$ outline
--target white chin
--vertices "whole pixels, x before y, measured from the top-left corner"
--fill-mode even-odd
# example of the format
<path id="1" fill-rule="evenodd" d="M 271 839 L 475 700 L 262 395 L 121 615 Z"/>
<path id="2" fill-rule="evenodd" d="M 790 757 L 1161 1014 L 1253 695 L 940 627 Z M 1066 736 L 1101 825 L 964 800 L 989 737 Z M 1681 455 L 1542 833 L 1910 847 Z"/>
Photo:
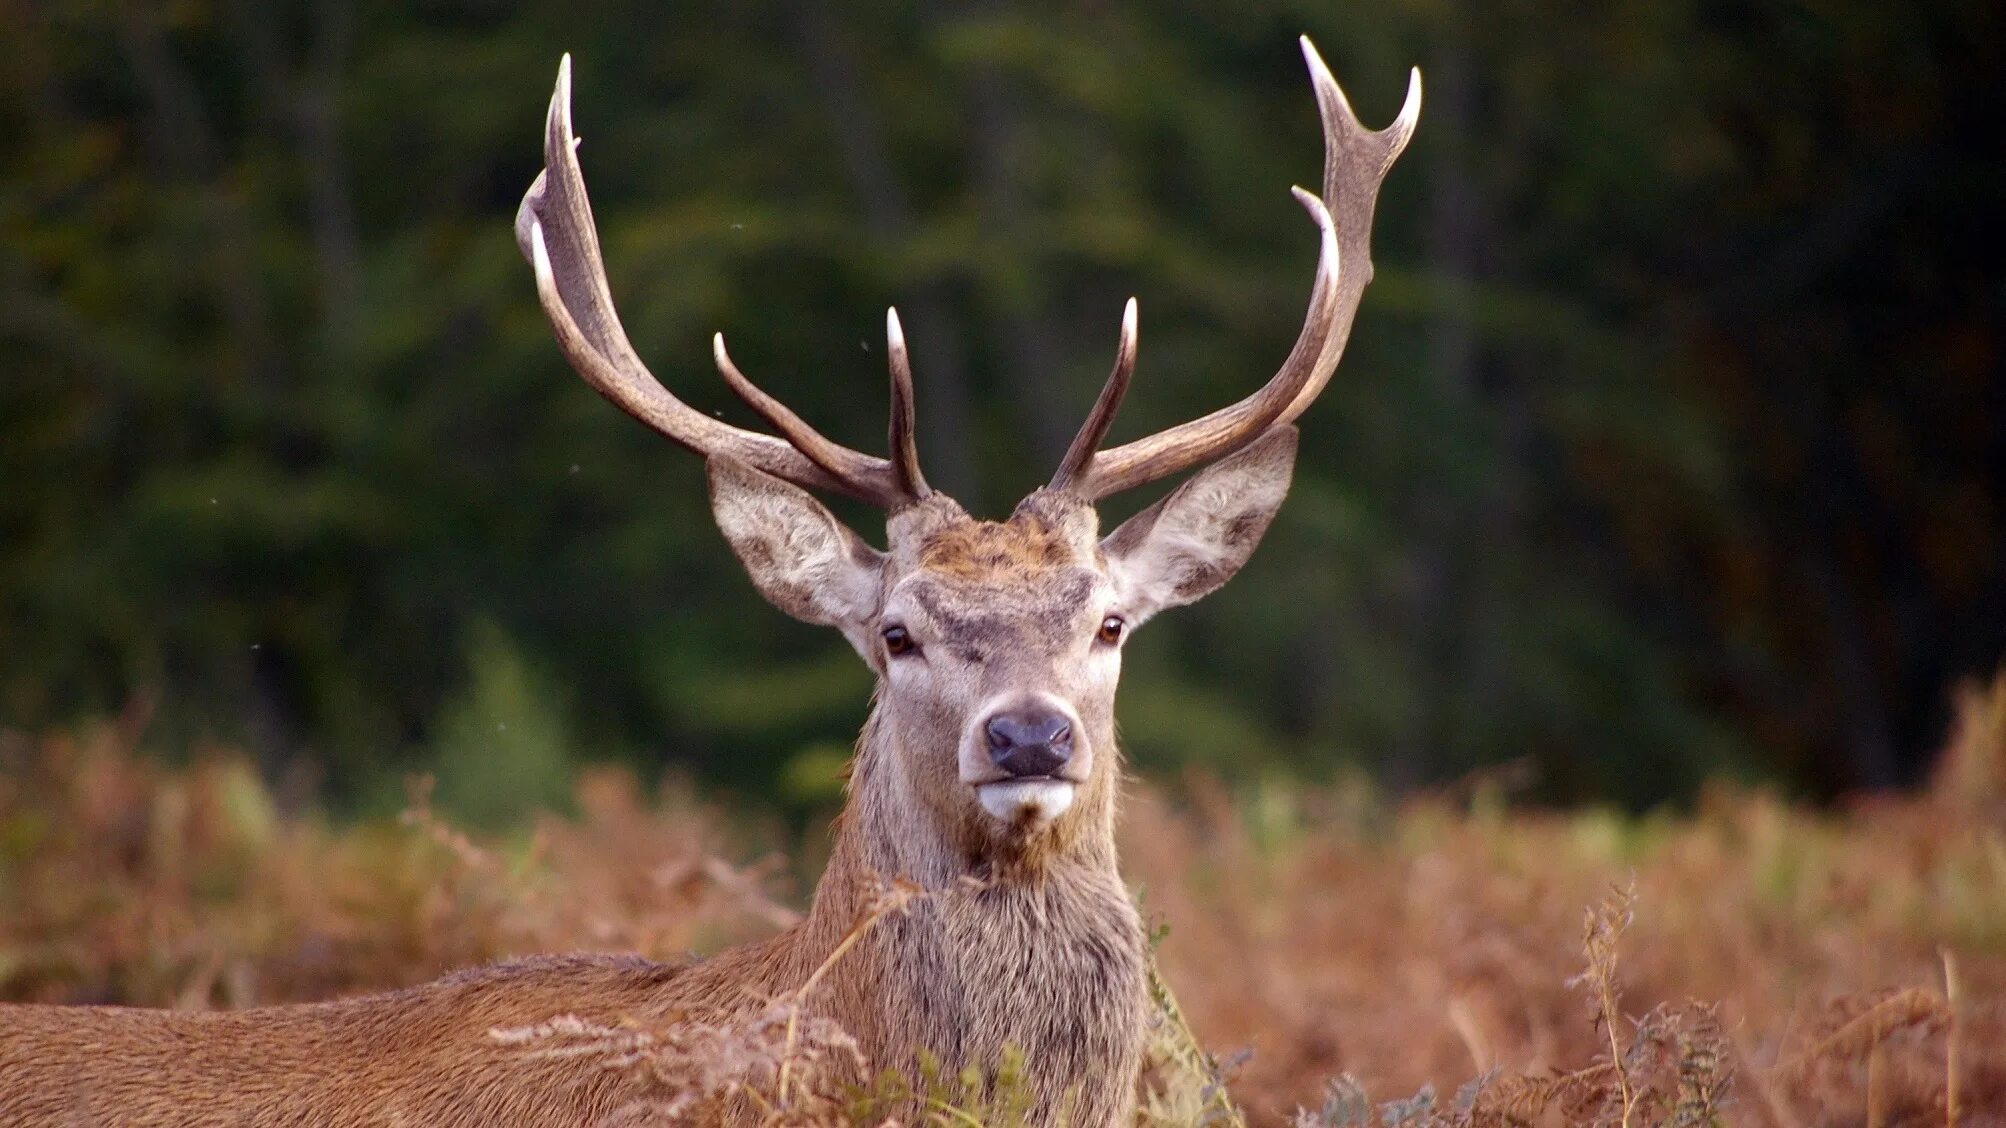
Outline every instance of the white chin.
<path id="1" fill-rule="evenodd" d="M 982 807 L 994 818 L 1014 825 L 1025 824 L 1035 827 L 1049 824 L 1070 808 L 1075 796 L 1076 784 L 1058 780 L 1023 780 L 997 782 L 980 785 L 975 790 Z"/>

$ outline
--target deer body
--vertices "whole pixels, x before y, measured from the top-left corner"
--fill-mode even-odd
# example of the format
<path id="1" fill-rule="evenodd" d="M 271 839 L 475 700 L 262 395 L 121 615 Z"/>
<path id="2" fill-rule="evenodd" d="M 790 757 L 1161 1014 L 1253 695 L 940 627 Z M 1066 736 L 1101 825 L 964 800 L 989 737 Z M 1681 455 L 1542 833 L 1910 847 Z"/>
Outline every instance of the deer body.
<path id="1" fill-rule="evenodd" d="M 574 1054 L 525 1052 L 525 1032 L 563 1020 L 615 1031 L 743 1021 L 785 995 L 854 1036 L 867 1069 L 911 1068 L 926 1054 L 952 1071 L 993 1068 L 1010 1048 L 1021 1053 L 1031 1123 L 1100 1126 L 1130 1119 L 1146 1024 L 1146 956 L 1141 925 L 1117 869 L 1114 829 L 1121 772 L 1112 712 L 1123 644 L 1151 616 L 1216 591 L 1247 560 L 1282 502 L 1294 464 L 1296 419 L 1330 379 L 1370 272 L 1369 228 L 1380 182 L 1410 137 L 1418 110 L 1418 73 L 1396 123 L 1377 133 L 1360 126 L 1312 47 L 1303 40 L 1326 135 L 1323 194 L 1295 192 L 1319 228 L 1321 257 L 1297 345 L 1267 385 L 1239 402 L 1149 438 L 1100 449 L 1136 362 L 1136 304 L 1128 303 L 1114 372 L 1051 483 L 1025 498 L 1006 522 L 977 521 L 925 483 L 915 456 L 912 378 L 895 312 L 886 321 L 893 384 L 888 460 L 835 445 L 741 375 L 716 339 L 720 374 L 781 437 L 740 429 L 689 408 L 647 374 L 614 313 L 572 136 L 568 56 L 546 122 L 545 167 L 518 212 L 517 233 L 562 351 L 595 390 L 666 436 L 706 457 L 715 520 L 761 594 L 791 616 L 838 629 L 878 677 L 877 701 L 860 740 L 830 862 L 804 920 L 773 938 L 680 967 L 615 956 L 543 956 L 460 973 L 421 987 L 341 1001 L 201 1015 L 120 1008 L 0 1007 L 0 1124 L 588 1124 L 635 1119 L 649 1078 Z M 1108 494 L 1202 465 L 1184 484 L 1103 538 L 1093 503 Z M 885 549 L 872 548 L 805 491 L 810 487 L 877 503 L 888 511 Z M 857 931 L 888 878 L 915 885 L 922 895 Z"/>
<path id="2" fill-rule="evenodd" d="M 0 1125 L 100 1125 L 590 1125 L 613 1119 L 651 1096 L 636 1074 L 536 1056 L 494 1035 L 570 1015 L 602 1027 L 630 1023 L 646 1030 L 673 1021 L 729 1023 L 796 989 L 826 960 L 863 911 L 875 875 L 905 860 L 871 848 L 891 810 L 853 802 L 808 916 L 780 935 L 683 966 L 603 954 L 535 957 L 473 969 L 409 989 L 339 1001 L 224 1012 L 183 1012 L 121 1007 L 0 1006 Z M 808 1004 L 844 1025 L 873 1065 L 912 1069 L 920 1047 L 942 1062 L 996 1062 L 1010 1045 L 1039 1069 L 1031 1086 L 1072 1124 L 1115 1124 L 1127 1115 L 1143 1030 L 1143 948 L 1139 922 L 1113 865 L 1111 845 L 1104 865 L 1062 869 L 1034 883 L 961 883 L 958 874 L 910 911 L 878 922 L 830 971 Z M 868 739 L 860 750 L 860 775 L 874 756 Z"/>

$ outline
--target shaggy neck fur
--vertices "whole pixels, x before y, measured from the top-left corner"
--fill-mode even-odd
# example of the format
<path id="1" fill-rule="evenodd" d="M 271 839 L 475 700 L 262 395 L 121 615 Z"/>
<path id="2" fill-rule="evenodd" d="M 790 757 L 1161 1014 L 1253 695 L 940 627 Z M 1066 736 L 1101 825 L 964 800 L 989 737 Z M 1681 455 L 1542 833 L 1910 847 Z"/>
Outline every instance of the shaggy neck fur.
<path id="1" fill-rule="evenodd" d="M 804 928 L 817 938 L 810 948 L 830 951 L 866 908 L 873 878 L 906 877 L 928 893 L 905 912 L 879 920 L 831 977 L 825 1009 L 846 1024 L 876 1068 L 915 1069 L 920 1049 L 952 1068 L 993 1068 L 1010 1048 L 1022 1053 L 1036 1121 L 1096 1125 L 1122 1122 L 1130 1113 L 1145 1024 L 1144 947 L 1141 925 L 1115 864 L 1112 733 L 1104 734 L 1111 757 L 1064 819 L 1030 842 L 1014 843 L 976 820 L 987 818 L 971 805 L 966 820 L 914 818 L 914 795 L 880 705 L 865 728 L 833 855 Z"/>

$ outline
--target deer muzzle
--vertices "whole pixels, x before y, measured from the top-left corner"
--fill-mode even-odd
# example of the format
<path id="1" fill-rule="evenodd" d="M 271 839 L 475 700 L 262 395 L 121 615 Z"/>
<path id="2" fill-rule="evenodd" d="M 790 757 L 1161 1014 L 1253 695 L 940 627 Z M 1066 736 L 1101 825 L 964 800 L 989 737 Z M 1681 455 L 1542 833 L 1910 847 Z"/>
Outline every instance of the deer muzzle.
<path id="1" fill-rule="evenodd" d="M 1085 756 L 1076 756 L 1078 724 L 1073 712 L 1054 699 L 1041 695 L 1020 699 L 992 710 L 977 726 L 988 764 L 966 781 L 973 786 L 981 806 L 992 817 L 1014 825 L 1040 826 L 1056 819 L 1072 806 Z"/>

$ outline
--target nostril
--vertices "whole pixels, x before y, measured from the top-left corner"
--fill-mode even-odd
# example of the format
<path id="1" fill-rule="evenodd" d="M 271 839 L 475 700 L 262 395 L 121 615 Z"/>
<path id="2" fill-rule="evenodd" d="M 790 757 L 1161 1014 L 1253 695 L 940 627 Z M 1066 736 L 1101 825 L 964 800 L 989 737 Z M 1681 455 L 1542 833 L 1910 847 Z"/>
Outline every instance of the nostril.
<path id="1" fill-rule="evenodd" d="M 985 734 L 992 749 L 999 751 L 1022 745 L 1056 745 L 1068 743 L 1071 738 L 1070 723 L 1064 716 L 1055 712 L 1022 713 L 1004 712 L 993 717 L 985 723 Z"/>

